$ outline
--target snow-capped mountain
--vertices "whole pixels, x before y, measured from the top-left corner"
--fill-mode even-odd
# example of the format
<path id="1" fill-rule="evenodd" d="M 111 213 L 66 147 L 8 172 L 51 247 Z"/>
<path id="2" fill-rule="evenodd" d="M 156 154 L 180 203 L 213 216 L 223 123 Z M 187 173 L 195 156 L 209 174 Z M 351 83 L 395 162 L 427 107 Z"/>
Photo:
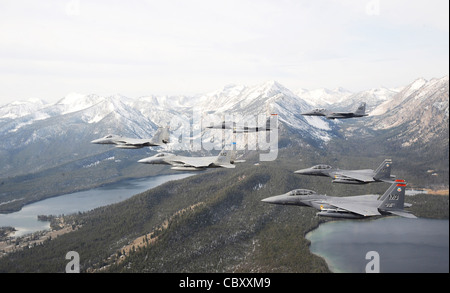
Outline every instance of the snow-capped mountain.
<path id="1" fill-rule="evenodd" d="M 335 111 L 348 111 L 355 110 L 362 101 L 366 102 L 366 112 L 370 113 L 374 109 L 382 103 L 390 99 L 400 91 L 396 89 L 389 89 L 383 87 L 379 88 L 375 88 L 355 93 L 342 88 L 337 88 L 333 90 L 323 89 L 308 90 L 304 89 L 299 90 L 295 93 L 302 99 L 312 106 L 309 108 L 326 108 Z"/>
<path id="2" fill-rule="evenodd" d="M 217 91 L 202 98 L 204 102 L 202 106 L 205 113 L 215 114 L 217 118 L 226 115 L 235 115 L 235 122 L 243 125 L 246 121 L 250 124 L 256 123 L 256 120 L 249 122 L 244 120 L 257 116 L 264 119 L 272 114 L 277 114 L 279 123 L 286 127 L 293 129 L 301 136 L 307 139 L 311 139 L 321 143 L 328 141 L 333 135 L 334 122 L 325 121 L 317 117 L 306 117 L 299 114 L 311 108 L 309 104 L 300 98 L 291 91 L 276 81 L 269 81 L 262 84 L 250 87 L 240 86 L 227 86 L 221 91 Z M 265 125 L 265 121 L 257 120 L 259 125 Z M 257 134 L 249 134 L 249 140 L 253 138 Z"/>
<path id="3" fill-rule="evenodd" d="M 230 131 L 204 128 L 209 122 L 218 123 L 231 118 L 237 123 L 264 126 L 266 118 L 274 114 L 278 116 L 281 148 L 293 148 L 287 151 L 297 152 L 301 149 L 318 150 L 329 150 L 328 146 L 338 146 L 347 141 L 354 149 L 370 147 L 375 152 L 382 146 L 380 151 L 387 149 L 395 152 L 401 149 L 419 150 L 424 161 L 430 157 L 441 161 L 441 152 L 448 152 L 448 77 L 428 81 L 420 79 L 403 88 L 400 92 L 384 89 L 374 89 L 358 93 L 350 93 L 342 89 L 327 92 L 330 108 L 345 107 L 349 110 L 362 100 L 377 108 L 367 117 L 345 121 L 331 121 L 321 117 L 305 117 L 300 114 L 314 107 L 309 102 L 277 82 L 271 81 L 252 86 L 238 85 L 228 85 L 211 93 L 193 96 L 148 96 L 132 99 L 120 95 L 104 96 L 71 93 L 54 104 L 49 104 L 36 100 L 8 104 L 0 108 L 0 177 L 10 188 L 9 192 L 0 191 L 0 203 L 11 202 L 17 205 L 23 196 L 23 190 L 14 188 L 17 181 L 25 187 L 29 180 L 37 184 L 42 177 L 51 184 L 41 191 L 41 196 L 56 194 L 64 190 L 72 190 L 112 181 L 129 176 L 151 176 L 162 169 L 148 168 L 135 162 L 160 150 L 209 153 L 223 142 L 235 141 L 238 149 L 252 150 L 260 133 L 234 134 Z M 89 141 L 110 134 L 115 134 L 137 138 L 151 138 L 159 126 L 170 125 L 172 143 L 161 148 L 147 148 L 139 150 L 120 150 L 110 146 L 93 145 Z M 27 197 L 19 206 L 34 200 L 35 190 L 27 190 Z M 201 149 L 190 148 L 197 142 L 201 142 Z M 205 143 L 214 145 L 214 149 L 204 147 Z M 331 148 L 331 152 L 338 152 L 339 148 Z"/>
<path id="4" fill-rule="evenodd" d="M 14 119 L 35 113 L 37 111 L 45 107 L 47 104 L 46 102 L 40 99 L 30 99 L 26 101 L 18 101 L 7 104 L 0 107 L 0 120 L 10 119 Z"/>
<path id="5" fill-rule="evenodd" d="M 422 78 L 418 79 L 406 87 L 400 92 L 377 107 L 370 115 L 379 116 L 386 114 L 383 118 L 384 122 L 379 124 L 376 128 L 384 129 L 397 126 L 410 119 L 417 119 L 413 113 L 422 113 L 426 110 L 435 108 L 437 112 L 436 113 L 448 118 L 449 115 L 448 110 L 448 99 L 449 77 L 446 76 L 441 78 L 428 81 Z M 396 119 L 392 119 L 394 115 Z"/>
<path id="6" fill-rule="evenodd" d="M 270 81 L 253 86 L 239 85 L 228 85 L 211 93 L 193 96 L 147 96 L 133 99 L 118 95 L 105 97 L 93 94 L 87 95 L 72 93 L 53 104 L 47 104 L 41 101 L 33 100 L 26 103 L 11 103 L 0 108 L 0 176 L 23 174 L 56 166 L 68 161 L 87 157 L 105 150 L 89 143 L 93 139 L 109 134 L 117 134 L 130 137 L 143 138 L 152 137 L 158 127 L 167 125 L 171 127 L 173 144 L 166 147 L 167 150 L 190 150 L 191 140 L 212 141 L 221 142 L 223 138 L 227 141 L 234 139 L 232 132 L 217 130 L 204 130 L 205 123 L 218 123 L 231 117 L 237 123 L 258 124 L 263 127 L 265 118 L 277 113 L 281 131 L 289 130 L 296 138 L 313 146 L 323 145 L 338 135 L 341 122 L 330 121 L 319 117 L 305 117 L 300 114 L 313 107 L 311 98 L 316 94 L 322 98 L 313 103 L 334 103 L 333 108 L 341 107 L 350 110 L 358 103 L 364 100 L 372 107 L 378 106 L 362 124 L 361 128 L 384 129 L 408 123 L 408 133 L 427 133 L 425 125 L 437 128 L 442 121 L 448 121 L 448 77 L 428 81 L 420 79 L 407 86 L 399 93 L 383 88 L 354 93 L 342 89 L 315 91 L 305 91 L 296 94 L 276 81 Z M 242 149 L 248 141 L 256 139 L 257 134 L 253 133 L 247 136 L 237 135 L 236 142 Z M 189 136 L 187 140 L 180 140 L 180 134 Z M 224 132 L 226 137 L 222 138 Z"/>
<path id="7" fill-rule="evenodd" d="M 5 114 L 0 123 L 0 176 L 13 175 L 52 167 L 74 159 L 74 153 L 79 157 L 86 157 L 102 149 L 89 143 L 93 139 L 109 134 L 117 134 L 130 137 L 143 138 L 152 137 L 159 126 L 169 125 L 173 133 L 172 139 L 175 143 L 167 146 L 167 150 L 189 150 L 190 140 L 215 141 L 221 142 L 222 130 L 211 130 L 205 131 L 201 124 L 207 122 L 219 123 L 226 117 L 232 117 L 236 123 L 265 125 L 266 118 L 272 114 L 277 114 L 282 126 L 291 128 L 298 132 L 301 137 L 320 144 L 332 139 L 335 123 L 312 117 L 305 118 L 299 114 L 308 109 L 309 105 L 289 90 L 277 82 L 271 81 L 254 86 L 230 85 L 209 94 L 194 96 L 163 97 L 149 96 L 132 99 L 119 95 L 105 97 L 93 94 L 89 95 L 71 93 L 54 104 L 41 104 L 33 110 L 14 116 Z M 256 140 L 256 133 L 246 136 L 238 135 L 236 141 L 243 149 L 246 142 Z M 234 140 L 232 131 L 226 131 L 225 141 Z M 184 134 L 185 141 L 179 141 L 179 134 Z M 16 167 L 17 159 L 23 163 Z M 187 137 L 192 133 L 195 137 Z M 41 163 L 44 158 L 45 164 Z"/>
<path id="8" fill-rule="evenodd" d="M 340 87 L 332 90 L 326 89 L 315 89 L 313 90 L 301 89 L 295 92 L 301 99 L 305 101 L 309 104 L 314 107 L 327 107 L 330 105 L 335 105 L 343 102 L 353 94 L 352 92 Z"/>
<path id="9" fill-rule="evenodd" d="M 206 141 L 215 140 L 221 143 L 223 133 L 219 130 L 212 130 L 204 131 L 205 127 L 212 123 L 218 123 L 230 119 L 238 125 L 265 125 L 266 118 L 277 113 L 279 121 L 285 126 L 294 128 L 305 137 L 311 138 L 319 143 L 329 140 L 332 136 L 331 132 L 334 124 L 315 117 L 304 117 L 299 114 L 309 109 L 309 105 L 284 86 L 275 81 L 269 81 L 262 84 L 253 86 L 235 85 L 228 85 L 211 93 L 190 97 L 142 97 L 135 100 L 132 104 L 133 108 L 137 109 L 143 116 L 148 117 L 157 125 L 170 125 L 173 132 L 176 133 L 172 140 L 177 139 L 179 134 L 194 132 L 192 139 Z M 256 141 L 257 134 L 251 133 L 244 138 L 241 134 L 236 137 L 236 144 L 245 145 L 245 141 Z M 168 146 L 168 150 L 179 149 L 187 149 L 187 141 L 175 145 Z M 227 131 L 223 139 L 229 142 L 234 140 L 233 133 Z M 193 124 L 190 130 L 191 123 Z"/>
<path id="10" fill-rule="evenodd" d="M 337 106 L 340 110 L 347 109 L 356 108 L 359 103 L 363 101 L 366 102 L 366 112 L 372 115 L 371 111 L 381 104 L 386 101 L 391 100 L 392 97 L 398 93 L 398 91 L 394 89 L 389 89 L 383 87 L 379 88 L 375 88 L 353 94 L 347 98 Z"/>
<path id="11" fill-rule="evenodd" d="M 401 131 L 398 136 L 403 141 L 402 146 L 410 146 L 416 143 L 425 144 L 429 143 L 438 139 L 440 144 L 446 143 L 448 146 L 449 102 L 449 76 L 441 78 L 436 78 L 428 81 L 422 78 L 415 81 L 406 87 L 399 93 L 379 106 L 370 114 L 374 116 L 369 124 L 374 130 L 383 129 L 392 129 L 397 127 L 401 127 Z"/>

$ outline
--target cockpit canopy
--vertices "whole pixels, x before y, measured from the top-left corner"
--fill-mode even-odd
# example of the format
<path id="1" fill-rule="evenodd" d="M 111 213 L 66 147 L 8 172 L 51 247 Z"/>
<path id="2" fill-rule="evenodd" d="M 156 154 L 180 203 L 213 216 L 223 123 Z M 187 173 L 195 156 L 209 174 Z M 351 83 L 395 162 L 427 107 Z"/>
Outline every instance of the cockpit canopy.
<path id="1" fill-rule="evenodd" d="M 316 192 L 311 190 L 305 189 L 295 189 L 297 190 L 293 190 L 289 192 L 289 196 L 300 196 L 316 194 Z"/>
<path id="2" fill-rule="evenodd" d="M 320 164 L 322 165 L 317 165 L 312 167 L 311 169 L 319 170 L 332 169 L 332 167 L 328 165 L 326 165 Z"/>

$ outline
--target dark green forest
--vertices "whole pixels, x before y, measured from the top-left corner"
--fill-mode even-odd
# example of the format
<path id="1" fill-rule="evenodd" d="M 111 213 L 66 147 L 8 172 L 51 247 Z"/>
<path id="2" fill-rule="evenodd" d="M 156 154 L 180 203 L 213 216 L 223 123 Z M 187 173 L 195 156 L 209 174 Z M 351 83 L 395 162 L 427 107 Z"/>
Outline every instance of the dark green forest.
<path id="1" fill-rule="evenodd" d="M 343 196 L 384 192 L 389 185 L 383 183 L 359 186 L 330 183 L 332 179 L 296 175 L 292 172 L 319 162 L 337 164 L 341 167 L 356 166 L 375 168 L 384 157 L 380 155 L 372 157 L 344 156 L 334 156 L 329 152 L 306 147 L 302 152 L 293 148 L 286 148 L 281 151 L 277 160 L 273 162 L 257 162 L 257 154 L 250 155 L 247 161 L 230 170 L 209 170 L 198 175 L 174 182 L 170 182 L 131 198 L 123 202 L 91 211 L 65 217 L 66 221 L 82 227 L 78 230 L 61 236 L 42 245 L 13 253 L 0 259 L 0 272 L 64 272 L 67 261 L 64 256 L 69 251 L 77 251 L 80 255 L 81 272 L 329 272 L 324 260 L 310 253 L 305 234 L 316 227 L 323 219 L 315 216 L 316 210 L 299 207 L 265 205 L 260 200 L 271 195 L 280 194 L 298 188 L 306 188 L 330 195 Z M 407 198 L 407 202 L 413 203 L 412 212 L 421 217 L 448 217 L 448 196 L 417 195 Z M 122 254 L 122 248 L 136 238 L 152 232 L 155 241 L 144 247 L 134 249 L 124 261 L 118 262 Z M 415 173 L 402 175 L 409 182 L 414 182 Z M 396 175 L 400 171 L 395 164 L 394 168 Z"/>

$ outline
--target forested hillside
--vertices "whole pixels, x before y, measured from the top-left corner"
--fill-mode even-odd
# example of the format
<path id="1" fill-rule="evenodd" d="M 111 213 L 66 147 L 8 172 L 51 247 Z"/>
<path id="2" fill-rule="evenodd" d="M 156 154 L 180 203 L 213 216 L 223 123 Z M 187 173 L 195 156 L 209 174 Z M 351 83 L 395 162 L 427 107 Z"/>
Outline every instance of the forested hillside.
<path id="1" fill-rule="evenodd" d="M 109 270 L 115 271 L 184 272 L 280 271 L 289 272 L 328 271 L 324 261 L 310 253 L 308 249 L 308 241 L 303 238 L 304 234 L 317 225 L 319 220 L 313 210 L 267 206 L 259 201 L 269 195 L 286 192 L 298 187 L 302 181 L 284 167 L 248 164 L 239 166 L 234 170 L 215 170 L 184 180 L 168 183 L 115 205 L 97 209 L 91 212 L 67 218 L 83 226 L 79 230 L 62 236 L 47 243 L 43 246 L 25 250 L 0 259 L 0 271 L 63 272 L 67 261 L 63 258 L 67 251 L 74 250 L 80 253 L 82 271 L 99 269 L 105 265 L 113 263 L 115 258 L 121 254 L 121 248 L 130 241 L 142 235 L 158 230 L 156 242 L 140 252 L 133 254 L 119 265 L 112 266 Z M 173 216 L 182 210 L 187 210 L 178 216 Z M 166 222 L 167 226 L 159 230 Z"/>
<path id="2" fill-rule="evenodd" d="M 261 202 L 263 198 L 299 188 L 306 188 L 330 195 L 353 195 L 384 192 L 388 186 L 383 183 L 359 186 L 332 184 L 330 178 L 321 178 L 296 175 L 293 171 L 310 165 L 321 160 L 344 168 L 350 165 L 362 167 L 375 167 L 382 157 L 339 157 L 335 154 L 306 147 L 302 151 L 291 148 L 283 150 L 276 161 L 257 163 L 257 155 L 249 156 L 248 161 L 231 170 L 210 170 L 195 176 L 174 182 L 170 182 L 117 204 L 96 209 L 90 212 L 65 217 L 66 221 L 82 228 L 49 241 L 43 245 L 13 253 L 0 259 L 0 272 L 64 272 L 66 263 L 65 254 L 69 251 L 77 251 L 80 256 L 81 271 L 88 272 L 328 272 L 327 267 L 323 259 L 311 254 L 308 247 L 309 243 L 304 237 L 305 233 L 317 226 L 322 219 L 315 216 L 316 210 L 301 207 L 268 205 Z M 417 216 L 436 217 L 436 206 L 439 214 L 448 217 L 448 196 L 407 197 L 406 201 L 415 203 L 412 210 Z M 394 166 L 395 174 L 402 170 Z M 142 237 L 140 242 L 133 241 Z"/>

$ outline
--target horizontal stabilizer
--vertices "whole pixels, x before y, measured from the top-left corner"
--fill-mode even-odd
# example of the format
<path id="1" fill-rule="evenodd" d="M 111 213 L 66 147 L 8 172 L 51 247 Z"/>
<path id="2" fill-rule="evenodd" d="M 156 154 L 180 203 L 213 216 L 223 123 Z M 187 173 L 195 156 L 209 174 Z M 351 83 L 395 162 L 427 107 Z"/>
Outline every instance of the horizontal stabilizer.
<path id="1" fill-rule="evenodd" d="M 389 214 L 390 212 L 391 214 L 407 218 L 417 218 L 416 216 L 410 213 L 406 212 L 402 210 L 389 210 Z"/>
<path id="2" fill-rule="evenodd" d="M 222 164 L 224 165 L 220 165 L 220 167 L 227 168 L 231 169 L 237 167 L 235 165 L 229 164 Z"/>
<path id="3" fill-rule="evenodd" d="M 189 167 L 180 166 L 176 166 L 171 168 L 172 170 L 183 171 L 201 171 L 206 170 L 205 168 Z"/>

